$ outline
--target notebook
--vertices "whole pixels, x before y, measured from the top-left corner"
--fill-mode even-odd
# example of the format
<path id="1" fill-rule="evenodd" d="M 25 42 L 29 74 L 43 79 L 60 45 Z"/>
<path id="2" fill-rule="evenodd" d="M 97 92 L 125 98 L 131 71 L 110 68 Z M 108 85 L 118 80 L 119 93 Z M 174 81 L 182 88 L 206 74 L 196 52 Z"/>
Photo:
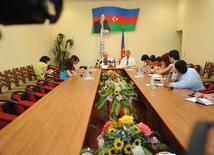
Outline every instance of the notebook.
<path id="1" fill-rule="evenodd" d="M 205 105 L 210 105 L 214 104 L 213 102 L 205 98 L 201 98 L 197 99 L 194 97 L 192 98 L 186 98 L 187 101 L 198 103 Z"/>

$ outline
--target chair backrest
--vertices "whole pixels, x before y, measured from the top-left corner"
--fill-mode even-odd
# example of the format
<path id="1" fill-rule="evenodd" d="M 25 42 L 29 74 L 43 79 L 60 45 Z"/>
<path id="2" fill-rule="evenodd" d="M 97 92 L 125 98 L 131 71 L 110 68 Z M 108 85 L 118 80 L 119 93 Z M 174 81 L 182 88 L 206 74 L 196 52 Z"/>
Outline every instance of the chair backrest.
<path id="1" fill-rule="evenodd" d="M 207 78 L 211 68 L 212 68 L 212 63 L 210 62 L 206 62 L 204 68 L 202 75 L 202 77 L 206 77 Z"/>
<path id="2" fill-rule="evenodd" d="M 31 102 L 36 102 L 35 96 L 32 94 L 28 92 L 22 91 L 14 91 L 11 95 L 11 100 L 19 102 L 24 100 L 33 101 Z M 23 113 L 27 107 L 25 107 L 21 105 L 19 103 L 15 105 L 16 110 L 18 114 L 19 115 Z"/>
<path id="3" fill-rule="evenodd" d="M 6 75 L 1 72 L 0 73 L 0 94 L 3 94 L 3 92 L 10 89 L 10 87 L 8 83 L 8 81 Z"/>
<path id="4" fill-rule="evenodd" d="M 200 73 L 201 67 L 200 65 L 194 65 L 194 69 L 199 73 Z"/>
<path id="5" fill-rule="evenodd" d="M 214 74 L 214 62 L 212 62 L 211 65 L 208 75 L 208 79 L 210 79 Z"/>
<path id="6" fill-rule="evenodd" d="M 26 66 L 26 67 L 30 81 L 35 80 L 37 79 L 34 71 L 33 65 L 30 65 Z"/>
<path id="7" fill-rule="evenodd" d="M 11 70 L 5 70 L 4 73 L 7 79 L 7 82 L 9 86 L 9 90 L 10 90 L 15 87 L 19 86 L 19 85 L 14 74 Z"/>

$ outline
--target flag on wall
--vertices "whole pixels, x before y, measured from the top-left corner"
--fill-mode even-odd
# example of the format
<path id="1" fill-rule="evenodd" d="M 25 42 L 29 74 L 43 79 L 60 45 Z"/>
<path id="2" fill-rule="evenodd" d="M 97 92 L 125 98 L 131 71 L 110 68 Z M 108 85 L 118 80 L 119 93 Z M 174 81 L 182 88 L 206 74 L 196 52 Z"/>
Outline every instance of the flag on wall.
<path id="1" fill-rule="evenodd" d="M 111 29 L 111 31 L 122 31 L 122 27 L 124 24 L 125 28 L 124 31 L 134 31 L 136 27 L 139 11 L 140 10 L 139 8 L 135 9 L 127 9 L 116 7 L 112 7 L 113 6 L 109 7 L 100 7 L 92 9 L 93 19 L 93 23 L 99 20 L 99 16 L 102 12 L 105 16 L 105 20 L 107 20 L 109 25 Z M 94 26 L 93 24 L 92 33 L 94 33 Z"/>
<path id="2" fill-rule="evenodd" d="M 104 49 L 104 45 L 103 34 L 101 30 L 100 37 L 100 51 L 101 59 L 103 57 Z"/>
<path id="3" fill-rule="evenodd" d="M 122 32 L 122 37 L 121 50 L 121 61 L 124 56 L 125 58 L 125 48 L 124 35 L 124 27 L 123 25 Z"/>

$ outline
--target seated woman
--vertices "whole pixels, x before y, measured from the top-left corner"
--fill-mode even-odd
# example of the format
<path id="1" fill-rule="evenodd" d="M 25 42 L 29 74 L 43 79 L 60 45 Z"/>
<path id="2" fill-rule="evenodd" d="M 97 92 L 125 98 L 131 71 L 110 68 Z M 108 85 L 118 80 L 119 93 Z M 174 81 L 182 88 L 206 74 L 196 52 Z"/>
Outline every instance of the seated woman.
<path id="1" fill-rule="evenodd" d="M 44 79 L 44 78 L 46 74 L 49 74 L 54 71 L 51 69 L 47 70 L 49 69 L 47 69 L 48 63 L 50 60 L 51 59 L 47 56 L 42 56 L 39 61 L 41 61 L 36 65 L 35 70 L 35 74 L 37 77 L 37 79 Z"/>
<path id="2" fill-rule="evenodd" d="M 153 69 L 155 65 L 155 57 L 156 59 L 155 55 L 151 55 L 149 58 L 149 64 L 148 69 Z"/>
<path id="3" fill-rule="evenodd" d="M 81 70 L 78 66 L 77 68 L 77 64 L 78 64 L 80 60 L 76 55 L 72 55 L 71 57 L 73 60 L 73 66 L 72 70 L 75 70 L 75 72 L 83 74 L 85 71 L 83 68 Z"/>
<path id="4" fill-rule="evenodd" d="M 171 64 L 169 59 L 169 55 L 170 54 L 166 53 L 161 56 L 162 60 L 162 69 L 160 70 L 150 69 L 147 73 L 161 74 L 165 74 L 170 71 L 173 67 L 173 64 Z"/>
<path id="5" fill-rule="evenodd" d="M 60 79 L 64 79 L 64 80 L 70 77 L 76 76 L 76 74 L 73 70 L 73 59 L 71 58 L 67 58 L 69 59 L 66 59 L 61 71 L 60 72 Z"/>

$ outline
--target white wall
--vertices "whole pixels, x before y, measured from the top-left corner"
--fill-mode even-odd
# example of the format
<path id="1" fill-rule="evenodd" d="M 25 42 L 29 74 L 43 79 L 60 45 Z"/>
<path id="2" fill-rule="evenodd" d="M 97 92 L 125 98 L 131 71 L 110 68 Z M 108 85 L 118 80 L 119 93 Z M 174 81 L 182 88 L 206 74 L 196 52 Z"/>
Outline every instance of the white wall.
<path id="1" fill-rule="evenodd" d="M 178 49 L 179 51 L 180 44 L 179 40 L 175 31 L 176 29 L 176 0 L 142 0 L 140 1 L 120 1 L 84 2 L 65 2 L 62 15 L 59 21 L 54 25 L 53 30 L 53 34 L 55 37 L 58 33 L 62 33 L 66 35 L 67 39 L 72 38 L 75 40 L 74 47 L 70 50 L 72 54 L 79 56 L 80 60 L 80 65 L 86 65 L 88 61 L 92 65 L 94 65 L 96 60 L 99 58 L 99 41 L 100 37 L 99 34 L 91 34 L 92 26 L 92 9 L 97 7 L 108 6 L 115 6 L 130 9 L 136 8 L 140 8 L 140 12 L 138 18 L 136 29 L 135 31 L 125 32 L 125 44 L 126 48 L 132 51 L 132 55 L 135 59 L 137 64 L 139 64 L 142 54 L 154 54 L 158 56 L 163 54 L 173 49 Z M 120 56 L 121 40 L 121 32 L 114 32 L 116 31 L 104 35 L 105 51 L 109 53 L 109 58 L 117 57 L 117 60 Z"/>
<path id="2" fill-rule="evenodd" d="M 190 63 L 191 62 L 194 64 L 198 64 L 202 66 L 203 68 L 206 61 L 210 61 L 214 62 L 214 35 L 213 31 L 214 27 L 214 1 L 212 0 L 178 0 L 177 7 L 178 5 L 177 14 L 177 30 L 182 30 L 182 55 L 183 59 Z"/>
<path id="3" fill-rule="evenodd" d="M 0 71 L 3 72 L 4 70 L 11 69 L 17 67 L 29 65 L 34 65 L 38 63 L 41 56 L 45 55 L 49 55 L 51 46 L 52 44 L 51 40 L 52 38 L 52 28 L 53 27 L 46 23 L 45 24 L 33 25 L 24 25 L 0 26 L 1 34 L 2 32 L 2 37 L 0 41 Z"/>

